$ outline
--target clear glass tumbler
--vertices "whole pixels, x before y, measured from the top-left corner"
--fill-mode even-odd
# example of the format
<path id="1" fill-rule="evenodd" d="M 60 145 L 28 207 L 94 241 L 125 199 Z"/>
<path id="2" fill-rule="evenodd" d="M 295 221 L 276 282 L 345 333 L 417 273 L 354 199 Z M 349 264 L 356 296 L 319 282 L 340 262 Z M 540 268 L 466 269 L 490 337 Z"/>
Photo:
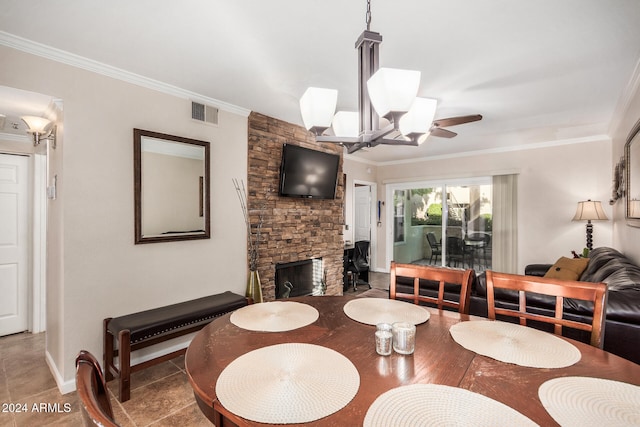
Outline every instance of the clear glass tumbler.
<path id="1" fill-rule="evenodd" d="M 413 353 L 415 349 L 415 342 L 416 328 L 413 324 L 406 322 L 395 322 L 392 326 L 392 330 L 393 350 L 400 354 L 408 355 Z"/>

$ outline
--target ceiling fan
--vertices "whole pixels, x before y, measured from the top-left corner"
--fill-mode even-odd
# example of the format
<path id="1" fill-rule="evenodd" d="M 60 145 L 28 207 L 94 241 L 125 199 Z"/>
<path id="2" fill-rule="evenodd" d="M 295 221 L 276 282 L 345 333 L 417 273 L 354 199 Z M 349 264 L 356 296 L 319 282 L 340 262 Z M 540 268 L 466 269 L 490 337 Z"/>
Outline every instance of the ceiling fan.
<path id="1" fill-rule="evenodd" d="M 371 13 L 369 0 L 367 0 L 366 26 L 356 43 L 359 65 L 359 95 L 358 112 L 335 112 L 337 101 L 337 90 L 313 87 L 309 87 L 300 99 L 300 108 L 305 127 L 316 134 L 316 141 L 344 144 L 349 154 L 367 147 L 373 147 L 380 144 L 393 145 L 420 145 L 430 134 L 437 137 L 452 138 L 458 134 L 443 128 L 481 120 L 482 116 L 478 114 L 434 120 L 437 101 L 433 99 L 417 97 L 420 80 L 420 71 L 386 68 L 379 68 L 379 46 L 383 39 L 379 33 L 370 31 Z M 332 128 L 332 134 L 324 134 L 328 128 Z M 381 122 L 389 124 L 381 127 Z"/>
<path id="2" fill-rule="evenodd" d="M 452 138 L 458 134 L 443 128 L 478 121 L 482 119 L 482 115 L 478 114 L 474 115 L 460 116 L 456 117 L 440 119 L 434 120 L 430 129 L 430 135 L 433 136 L 445 138 Z"/>

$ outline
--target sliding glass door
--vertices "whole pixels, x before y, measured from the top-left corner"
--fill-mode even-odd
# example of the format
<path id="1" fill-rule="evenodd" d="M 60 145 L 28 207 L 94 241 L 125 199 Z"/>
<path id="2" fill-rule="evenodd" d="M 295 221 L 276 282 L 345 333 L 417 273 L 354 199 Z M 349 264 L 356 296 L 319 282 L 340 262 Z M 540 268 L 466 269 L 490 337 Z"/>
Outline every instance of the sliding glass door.
<path id="1" fill-rule="evenodd" d="M 480 271 L 491 268 L 492 252 L 491 248 L 492 222 L 492 193 L 491 178 L 475 178 L 463 180 L 451 180 L 443 182 L 425 182 L 389 185 L 387 200 L 393 200 L 393 219 L 390 223 L 392 239 L 392 251 L 388 251 L 391 260 L 402 263 L 411 263 L 473 269 Z"/>

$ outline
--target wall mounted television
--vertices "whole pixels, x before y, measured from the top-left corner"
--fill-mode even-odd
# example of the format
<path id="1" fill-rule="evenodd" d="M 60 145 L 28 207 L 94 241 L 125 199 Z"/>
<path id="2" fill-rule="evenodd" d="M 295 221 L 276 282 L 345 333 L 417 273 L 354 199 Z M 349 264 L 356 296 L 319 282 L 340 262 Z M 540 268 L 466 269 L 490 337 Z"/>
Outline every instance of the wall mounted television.
<path id="1" fill-rule="evenodd" d="M 279 196 L 320 199 L 335 199 L 338 172 L 340 156 L 285 143 L 283 145 L 279 191 Z"/>

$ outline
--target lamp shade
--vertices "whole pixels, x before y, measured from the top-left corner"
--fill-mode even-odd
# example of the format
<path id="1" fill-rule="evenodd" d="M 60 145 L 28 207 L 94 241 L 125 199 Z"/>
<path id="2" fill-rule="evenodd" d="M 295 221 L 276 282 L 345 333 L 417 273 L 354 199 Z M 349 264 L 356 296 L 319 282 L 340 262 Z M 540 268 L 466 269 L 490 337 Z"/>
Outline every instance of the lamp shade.
<path id="1" fill-rule="evenodd" d="M 574 221 L 587 220 L 608 220 L 608 218 L 604 212 L 600 201 L 594 201 L 589 200 L 578 202 L 576 213 L 572 220 Z"/>
<path id="2" fill-rule="evenodd" d="M 434 118 L 437 104 L 437 100 L 428 98 L 424 98 L 416 97 L 410 109 L 400 120 L 399 124 L 401 133 L 404 135 L 415 134 L 425 134 L 429 132 Z"/>
<path id="3" fill-rule="evenodd" d="M 332 126 L 335 135 L 341 137 L 359 137 L 359 116 L 358 112 L 354 112 L 338 111 L 333 118 Z"/>
<path id="4" fill-rule="evenodd" d="M 331 126 L 331 125 L 337 102 L 338 91 L 333 89 L 329 89 L 309 87 L 305 92 L 300 99 L 300 107 L 302 117 L 306 130 L 316 130 L 320 133 Z"/>
<path id="5" fill-rule="evenodd" d="M 629 209 L 628 216 L 632 218 L 639 218 L 640 216 L 640 200 L 636 199 L 632 199 L 630 200 L 629 201 Z"/>
<path id="6" fill-rule="evenodd" d="M 421 73 L 417 71 L 388 68 L 379 68 L 371 77 L 367 82 L 367 86 L 369 97 L 378 115 L 383 117 L 392 112 L 407 112 L 410 108 L 417 94 L 419 87 Z"/>
<path id="7" fill-rule="evenodd" d="M 20 118 L 24 121 L 28 128 L 28 132 L 33 133 L 42 134 L 46 132 L 46 127 L 52 122 L 45 118 L 34 116 L 23 116 Z"/>

